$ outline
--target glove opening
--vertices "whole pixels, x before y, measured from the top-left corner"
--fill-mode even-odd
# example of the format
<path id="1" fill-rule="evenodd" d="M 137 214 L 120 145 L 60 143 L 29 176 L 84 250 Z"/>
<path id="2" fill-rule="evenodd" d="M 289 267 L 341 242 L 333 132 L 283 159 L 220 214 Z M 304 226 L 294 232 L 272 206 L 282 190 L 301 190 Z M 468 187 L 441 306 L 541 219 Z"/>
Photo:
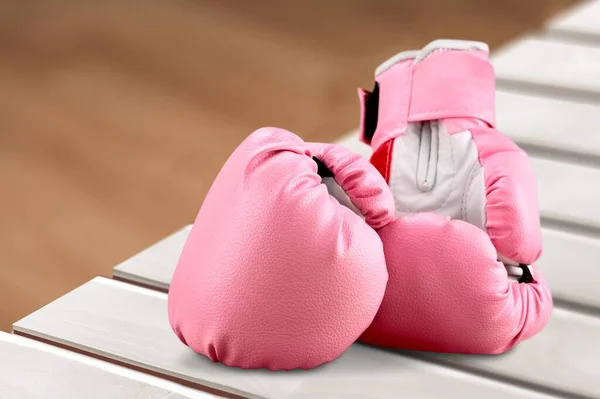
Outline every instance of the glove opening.
<path id="1" fill-rule="evenodd" d="M 333 178 L 334 176 L 331 170 L 319 159 L 313 156 L 312 158 L 317 165 L 318 167 L 317 173 L 322 179 L 325 178 Z"/>
<path id="2" fill-rule="evenodd" d="M 319 159 L 313 156 L 312 159 L 317 164 L 318 168 L 317 173 L 321 178 L 321 182 L 326 186 L 328 191 L 330 195 L 336 199 L 340 204 L 348 208 L 361 217 L 364 218 L 364 217 L 358 208 L 354 204 L 346 193 L 343 189 L 335 180 L 335 178 L 331 170 Z"/>

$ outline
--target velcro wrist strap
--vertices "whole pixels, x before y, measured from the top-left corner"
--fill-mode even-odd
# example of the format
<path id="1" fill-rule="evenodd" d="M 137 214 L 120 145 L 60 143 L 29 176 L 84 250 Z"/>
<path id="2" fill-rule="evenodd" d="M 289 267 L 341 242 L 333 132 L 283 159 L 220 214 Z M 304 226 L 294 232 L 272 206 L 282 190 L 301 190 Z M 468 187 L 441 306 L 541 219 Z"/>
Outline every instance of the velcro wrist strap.
<path id="1" fill-rule="evenodd" d="M 453 118 L 474 118 L 479 119 L 495 127 L 495 79 L 493 67 L 487 60 L 474 56 L 471 52 L 459 51 L 443 51 L 414 65 L 412 88 L 408 117 L 408 122 L 412 122 Z"/>
<path id="2" fill-rule="evenodd" d="M 360 140 L 372 146 L 374 150 L 387 141 L 403 133 L 410 122 L 414 122 L 452 118 L 477 118 L 495 128 L 495 77 L 493 68 L 487 59 L 487 53 L 476 53 L 469 51 L 460 51 L 444 50 L 431 55 L 416 63 L 412 60 L 405 60 L 393 66 L 377 77 L 375 88 L 372 93 L 363 89 L 359 89 L 359 98 L 361 105 Z"/>

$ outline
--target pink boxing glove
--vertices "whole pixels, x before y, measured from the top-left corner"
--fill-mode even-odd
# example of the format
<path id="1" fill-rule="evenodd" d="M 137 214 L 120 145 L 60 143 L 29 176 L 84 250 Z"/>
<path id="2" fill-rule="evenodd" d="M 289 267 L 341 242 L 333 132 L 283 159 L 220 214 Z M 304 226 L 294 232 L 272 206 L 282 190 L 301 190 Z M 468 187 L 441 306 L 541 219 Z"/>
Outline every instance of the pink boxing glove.
<path id="1" fill-rule="evenodd" d="M 374 151 L 371 160 L 387 181 L 394 195 L 398 220 L 380 230 L 388 266 L 389 282 L 381 308 L 370 327 L 361 338 L 363 342 L 404 349 L 479 354 L 496 354 L 504 352 L 537 333 L 546 325 L 552 310 L 551 292 L 541 274 L 532 265 L 541 255 L 541 232 L 534 172 L 528 156 L 506 136 L 495 129 L 495 79 L 493 69 L 489 62 L 487 44 L 476 42 L 441 40 L 430 43 L 422 50 L 401 53 L 382 64 L 376 71 L 376 85 L 372 93 L 359 89 L 361 104 L 361 140 L 371 145 Z"/>
<path id="2" fill-rule="evenodd" d="M 382 243 L 375 230 L 394 220 L 394 199 L 381 175 L 367 160 L 337 145 L 308 144 L 292 133 L 277 128 L 263 128 L 252 133 L 230 156 L 216 178 L 198 213 L 177 265 L 169 291 L 168 308 L 170 324 L 181 341 L 197 352 L 226 365 L 244 368 L 267 368 L 271 370 L 309 369 L 336 359 L 360 336 L 373 320 L 383 297 L 388 277 Z M 330 195 L 328 187 L 336 193 Z"/>

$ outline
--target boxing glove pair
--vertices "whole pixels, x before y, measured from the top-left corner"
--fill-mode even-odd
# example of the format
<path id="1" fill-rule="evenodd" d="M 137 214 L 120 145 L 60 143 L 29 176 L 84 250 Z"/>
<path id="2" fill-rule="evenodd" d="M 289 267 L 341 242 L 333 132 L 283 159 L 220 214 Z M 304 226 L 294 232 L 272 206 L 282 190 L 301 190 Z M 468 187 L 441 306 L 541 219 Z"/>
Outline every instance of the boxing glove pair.
<path id="1" fill-rule="evenodd" d="M 260 128 L 240 144 L 219 172 L 197 215 L 172 278 L 168 303 L 169 322 L 178 338 L 196 352 L 229 366 L 275 370 L 308 369 L 336 359 L 355 341 L 395 348 L 458 353 L 501 353 L 540 331 L 547 322 L 553 304 L 547 285 L 533 264 L 542 251 L 534 174 L 526 154 L 509 139 L 494 129 L 494 75 L 483 43 L 456 41 L 435 41 L 420 51 L 400 53 L 377 68 L 374 91 L 359 90 L 361 103 L 361 140 L 374 148 L 370 161 L 338 145 L 307 143 L 293 133 L 277 128 Z"/>

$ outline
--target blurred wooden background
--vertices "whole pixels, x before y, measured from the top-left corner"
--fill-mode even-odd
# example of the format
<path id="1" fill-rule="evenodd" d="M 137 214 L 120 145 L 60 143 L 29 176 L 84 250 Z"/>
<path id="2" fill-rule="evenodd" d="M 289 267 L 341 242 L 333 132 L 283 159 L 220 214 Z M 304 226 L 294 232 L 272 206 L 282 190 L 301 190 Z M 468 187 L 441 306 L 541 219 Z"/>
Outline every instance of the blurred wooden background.
<path id="1" fill-rule="evenodd" d="M 109 275 L 114 265 L 193 220 L 205 194 L 224 160 L 239 142 L 254 129 L 267 125 L 288 128 L 308 140 L 330 141 L 358 125 L 357 86 L 372 87 L 373 69 L 382 61 L 401 50 L 419 48 L 434 38 L 460 38 L 486 41 L 493 48 L 540 25 L 557 12 L 577 2 L 573 0 L 308 0 L 304 1 L 242 0 L 4 1 L 0 2 L 0 329 L 8 330 L 13 322 L 99 274 Z"/>

